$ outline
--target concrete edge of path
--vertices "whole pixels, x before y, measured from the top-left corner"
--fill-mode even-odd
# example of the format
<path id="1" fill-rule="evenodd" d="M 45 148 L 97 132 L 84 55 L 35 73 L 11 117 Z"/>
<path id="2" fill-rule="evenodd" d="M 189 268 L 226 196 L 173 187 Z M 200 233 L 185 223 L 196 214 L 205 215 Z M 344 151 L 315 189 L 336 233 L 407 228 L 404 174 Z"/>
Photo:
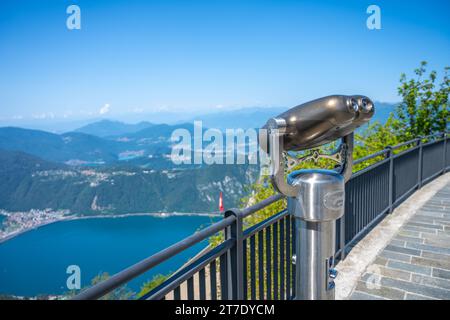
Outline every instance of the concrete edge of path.
<path id="1" fill-rule="evenodd" d="M 427 184 L 413 194 L 405 201 L 394 210 L 392 214 L 388 215 L 360 241 L 355 245 L 347 256 L 345 260 L 340 262 L 336 267 L 339 273 L 336 279 L 336 300 L 344 300 L 349 298 L 353 291 L 359 279 L 363 274 L 367 267 L 374 261 L 377 256 L 391 240 L 403 225 L 407 221 L 429 200 L 450 181 L 450 173 L 446 173 Z"/>

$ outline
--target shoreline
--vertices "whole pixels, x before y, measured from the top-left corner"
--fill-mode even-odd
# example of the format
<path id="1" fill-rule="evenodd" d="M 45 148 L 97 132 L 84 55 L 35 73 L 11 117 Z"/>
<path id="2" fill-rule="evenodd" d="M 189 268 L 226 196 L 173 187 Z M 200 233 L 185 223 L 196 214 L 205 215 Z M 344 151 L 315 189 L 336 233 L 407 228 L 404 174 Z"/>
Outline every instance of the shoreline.
<path id="1" fill-rule="evenodd" d="M 48 225 L 60 222 L 72 221 L 79 220 L 90 219 L 123 218 L 130 217 L 147 216 L 159 218 L 163 219 L 172 217 L 177 216 L 191 216 L 212 217 L 210 218 L 218 217 L 222 217 L 222 215 L 218 213 L 181 213 L 176 212 L 172 213 L 140 213 L 118 214 L 104 214 L 87 216 L 67 216 L 57 219 L 49 221 L 44 222 L 36 225 L 30 228 L 23 229 L 12 233 L 3 238 L 0 239 L 0 244 L 12 239 L 25 233 L 30 231 L 35 230 Z"/>

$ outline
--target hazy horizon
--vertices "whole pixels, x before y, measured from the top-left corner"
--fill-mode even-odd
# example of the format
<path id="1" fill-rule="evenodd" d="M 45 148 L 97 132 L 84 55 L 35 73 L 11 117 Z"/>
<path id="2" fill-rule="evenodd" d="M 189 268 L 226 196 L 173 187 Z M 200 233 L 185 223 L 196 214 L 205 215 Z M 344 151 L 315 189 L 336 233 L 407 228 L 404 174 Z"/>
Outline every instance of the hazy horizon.
<path id="1" fill-rule="evenodd" d="M 95 115 L 82 118 L 62 118 L 52 117 L 36 119 L 18 119 L 4 120 L 0 119 L 0 127 L 19 127 L 29 129 L 40 130 L 58 133 L 68 132 L 93 123 L 104 121 L 118 122 L 126 124 L 137 124 L 141 122 L 148 122 L 154 124 L 166 124 L 173 125 L 183 123 L 191 123 L 194 121 L 200 121 L 205 117 L 225 115 L 231 115 L 234 111 L 239 113 L 275 110 L 273 111 L 281 112 L 290 107 L 274 106 L 275 107 L 268 106 L 266 107 L 253 107 L 233 108 L 213 109 L 208 112 L 201 110 L 188 113 L 171 112 L 169 111 L 149 113 L 135 114 L 131 113 L 114 116 L 115 115 Z M 375 105 L 379 107 L 377 114 L 381 112 L 380 118 L 383 120 L 388 112 L 394 110 L 381 110 L 380 108 L 392 107 L 399 103 L 379 102 L 375 101 Z"/>
<path id="2" fill-rule="evenodd" d="M 366 25 L 368 3 L 354 0 L 343 1 L 238 1 L 216 2 L 199 0 L 195 2 L 169 1 L 77 1 L 81 14 L 81 30 L 69 30 L 66 25 L 68 7 L 73 1 L 30 0 L 21 2 L 7 1 L 0 2 L 0 70 L 0 124 L 27 123 L 31 125 L 61 122 L 90 121 L 104 117 L 135 122 L 142 118 L 149 121 L 170 112 L 187 119 L 197 114 L 249 107 L 289 107 L 330 94 L 364 94 L 378 101 L 398 102 L 397 88 L 402 71 L 410 76 L 422 60 L 429 60 L 429 68 L 441 72 L 447 62 L 450 45 L 450 30 L 446 17 L 450 3 L 436 1 L 399 3 L 391 1 L 376 1 L 381 10 L 381 30 L 369 30 Z"/>

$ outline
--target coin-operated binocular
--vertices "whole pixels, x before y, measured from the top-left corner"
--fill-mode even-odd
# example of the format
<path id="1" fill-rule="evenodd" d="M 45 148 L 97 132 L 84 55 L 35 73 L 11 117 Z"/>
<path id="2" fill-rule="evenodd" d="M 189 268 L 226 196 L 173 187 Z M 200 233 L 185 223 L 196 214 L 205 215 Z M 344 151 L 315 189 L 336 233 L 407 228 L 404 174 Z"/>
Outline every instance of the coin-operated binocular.
<path id="1" fill-rule="evenodd" d="M 260 147 L 270 155 L 272 185 L 280 192 L 288 197 L 288 212 L 295 217 L 296 249 L 294 260 L 296 267 L 296 299 L 307 300 L 324 300 L 335 299 L 334 280 L 337 275 L 334 261 L 336 237 L 336 221 L 344 215 L 345 183 L 351 177 L 352 169 L 353 131 L 370 120 L 375 110 L 373 102 L 365 96 L 352 96 L 334 95 L 312 101 L 293 108 L 267 122 L 260 134 Z M 294 171 L 285 179 L 285 171 L 305 161 L 312 160 L 316 162 L 322 158 L 328 159 L 337 163 L 335 170 L 325 170 L 315 169 Z M 332 142 L 341 138 L 341 145 L 331 154 L 323 154 L 316 150 L 300 156 L 292 156 L 291 152 L 312 149 Z"/>

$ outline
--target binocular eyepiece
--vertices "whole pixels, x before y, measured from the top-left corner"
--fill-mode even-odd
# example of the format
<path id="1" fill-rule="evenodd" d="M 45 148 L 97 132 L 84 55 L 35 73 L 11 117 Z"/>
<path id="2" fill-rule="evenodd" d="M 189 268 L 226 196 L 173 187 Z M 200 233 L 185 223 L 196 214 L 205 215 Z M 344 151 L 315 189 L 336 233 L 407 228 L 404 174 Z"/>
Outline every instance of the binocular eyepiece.
<path id="1" fill-rule="evenodd" d="M 268 121 L 261 132 L 260 137 L 260 142 L 267 141 L 267 131 L 277 129 L 283 134 L 283 145 L 284 151 L 299 151 L 316 147 L 329 143 L 337 139 L 342 138 L 352 133 L 355 129 L 368 122 L 376 111 L 373 102 L 367 97 L 360 95 L 351 96 L 337 95 L 333 95 L 317 99 L 312 101 L 295 107 Z M 261 143 L 261 147 L 267 152 L 265 143 Z"/>

